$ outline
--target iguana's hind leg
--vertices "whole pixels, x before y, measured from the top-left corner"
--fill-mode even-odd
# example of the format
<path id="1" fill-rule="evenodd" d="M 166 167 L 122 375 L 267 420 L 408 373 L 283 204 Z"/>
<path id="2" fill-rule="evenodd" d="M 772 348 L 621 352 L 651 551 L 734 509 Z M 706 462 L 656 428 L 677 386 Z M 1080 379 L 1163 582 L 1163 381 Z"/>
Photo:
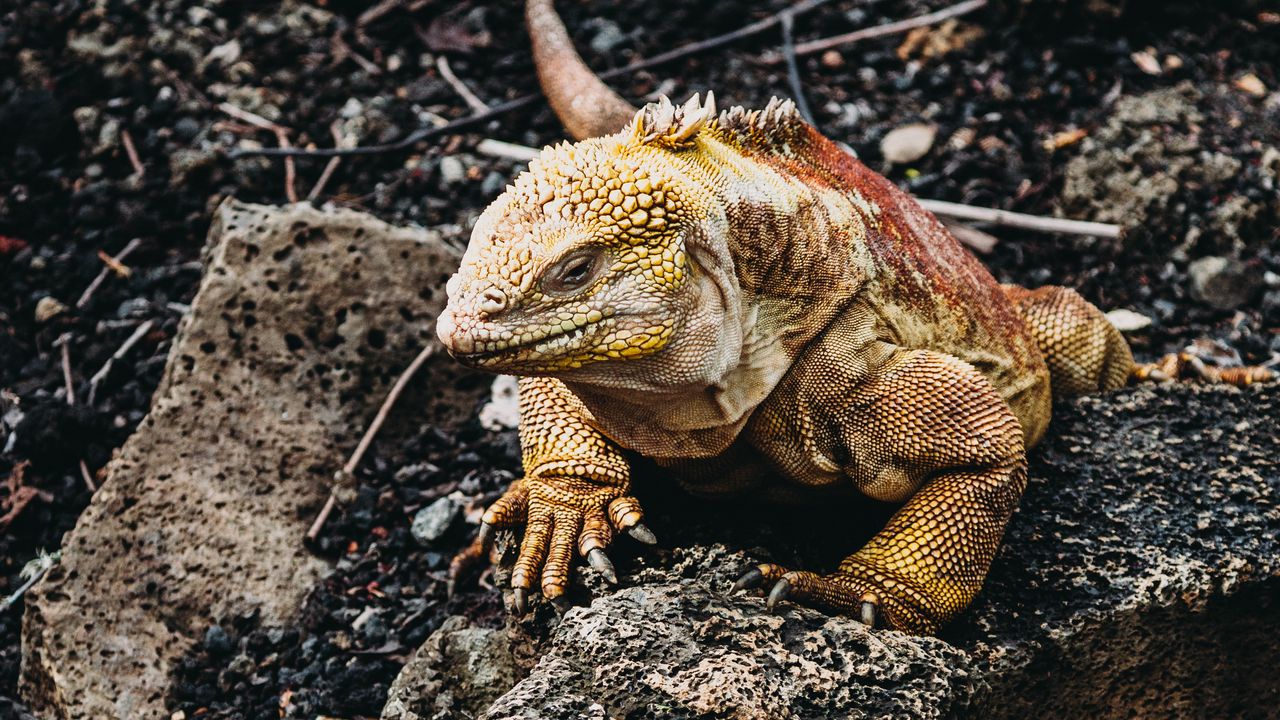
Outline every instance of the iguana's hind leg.
<path id="1" fill-rule="evenodd" d="M 1049 286 L 1032 290 L 1013 285 L 1001 285 L 1002 289 L 1025 320 L 1050 371 L 1052 392 L 1055 397 L 1071 397 L 1108 391 L 1124 386 L 1137 369 L 1126 341 L 1100 310 L 1070 288 Z"/>
<path id="2" fill-rule="evenodd" d="M 879 346 L 853 356 L 832 342 L 816 349 L 804 362 L 824 369 L 821 384 L 809 375 L 804 383 L 779 388 L 805 410 L 789 406 L 764 409 L 765 416 L 753 420 L 757 438 L 780 467 L 799 467 L 815 450 L 840 460 L 841 473 L 864 494 L 880 501 L 904 503 L 880 533 L 826 576 L 764 563 L 749 570 L 736 587 L 771 585 L 769 607 L 786 598 L 854 614 L 873 624 L 880 617 L 894 628 L 922 634 L 932 633 L 967 606 L 979 590 L 1027 479 L 1021 424 L 989 381 L 970 365 L 942 353 Z M 780 442 L 770 445 L 775 430 L 801 414 L 809 418 L 807 443 L 795 443 L 792 432 L 782 433 Z"/>

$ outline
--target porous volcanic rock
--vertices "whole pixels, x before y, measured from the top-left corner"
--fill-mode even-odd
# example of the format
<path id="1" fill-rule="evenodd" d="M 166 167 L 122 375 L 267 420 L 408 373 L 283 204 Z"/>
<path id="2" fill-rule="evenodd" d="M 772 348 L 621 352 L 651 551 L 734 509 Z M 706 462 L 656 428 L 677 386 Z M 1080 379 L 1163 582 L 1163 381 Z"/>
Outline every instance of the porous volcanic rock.
<path id="1" fill-rule="evenodd" d="M 547 651 L 528 675 L 486 710 L 483 718 L 788 718 L 1274 717 L 1280 690 L 1270 671 L 1280 658 L 1280 505 L 1280 388 L 1274 384 L 1243 389 L 1192 386 L 1146 387 L 1062 403 L 1044 444 L 1033 452 L 1030 485 L 975 606 L 936 638 L 912 637 L 788 604 L 779 615 L 767 614 L 760 596 L 726 596 L 730 581 L 749 560 L 748 553 L 706 541 L 659 555 L 655 565 L 624 578 L 622 590 L 608 591 L 588 573 L 595 601 L 569 610 L 557 623 L 544 611 L 522 624 Z M 671 545 L 756 521 L 730 511 L 718 517 L 703 510 L 696 520 L 667 527 L 658 515 L 653 524 Z M 437 718 L 463 717 L 436 704 Z"/>
<path id="2" fill-rule="evenodd" d="M 265 626 L 288 622 L 328 565 L 303 547 L 305 530 L 326 497 L 332 479 L 399 373 L 426 343 L 434 343 L 433 322 L 444 301 L 443 282 L 456 265 L 460 253 L 430 231 L 392 227 L 366 215 L 344 210 L 322 211 L 303 205 L 275 208 L 226 202 L 217 210 L 204 255 L 205 277 L 175 340 L 149 415 L 107 468 L 105 482 L 63 545 L 62 562 L 27 598 L 23 632 L 22 693 L 35 710 L 56 718 L 168 718 L 163 702 L 174 664 L 211 624 L 257 611 Z M 461 369 L 441 353 L 424 369 L 431 383 L 417 383 L 399 412 L 426 413 L 440 423 L 477 400 L 458 388 Z"/>

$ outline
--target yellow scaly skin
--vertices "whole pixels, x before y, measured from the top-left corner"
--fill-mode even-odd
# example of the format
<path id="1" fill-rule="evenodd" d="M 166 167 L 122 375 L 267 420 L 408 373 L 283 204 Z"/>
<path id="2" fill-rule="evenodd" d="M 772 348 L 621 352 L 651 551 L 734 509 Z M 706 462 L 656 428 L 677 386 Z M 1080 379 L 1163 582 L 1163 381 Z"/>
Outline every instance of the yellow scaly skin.
<path id="1" fill-rule="evenodd" d="M 764 111 L 716 110 L 696 97 L 680 108 L 665 101 L 645 107 L 619 134 L 548 148 L 480 218 L 438 324 L 438 335 L 457 360 L 477 368 L 519 375 L 525 476 L 486 512 L 477 554 L 495 528 L 526 527 L 511 579 L 519 610 L 535 586 L 550 600 L 565 592 L 575 550 L 611 578 L 614 572 L 603 551 L 620 530 L 651 540 L 631 490 L 625 448 L 673 469 L 691 492 L 795 499 L 851 486 L 867 497 L 902 504 L 884 529 L 827 576 L 763 564 L 745 574 L 741 587 L 771 583 L 770 606 L 787 597 L 917 633 L 932 633 L 967 606 L 979 589 L 1025 483 L 1025 448 L 1039 440 L 1050 420 L 1050 384 L 1060 396 L 1107 390 L 1151 370 L 1135 366 L 1126 343 L 1100 312 L 1069 289 L 1003 287 L 919 204 L 801 121 L 790 102 L 772 102 Z"/>

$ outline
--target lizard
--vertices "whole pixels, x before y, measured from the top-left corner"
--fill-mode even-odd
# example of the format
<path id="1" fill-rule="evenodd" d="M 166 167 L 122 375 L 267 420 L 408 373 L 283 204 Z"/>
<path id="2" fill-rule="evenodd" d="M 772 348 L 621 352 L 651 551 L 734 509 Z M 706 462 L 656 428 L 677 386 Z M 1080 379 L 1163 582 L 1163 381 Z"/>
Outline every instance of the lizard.
<path id="1" fill-rule="evenodd" d="M 668 468 L 689 492 L 711 496 L 748 495 L 766 502 L 792 502 L 849 493 L 899 506 L 882 530 L 827 574 L 762 562 L 747 569 L 732 590 L 768 587 L 767 607 L 797 601 L 915 634 L 935 634 L 977 595 L 1027 480 L 1026 453 L 1047 431 L 1053 398 L 1111 391 L 1133 380 L 1171 380 L 1197 371 L 1213 380 L 1244 384 L 1272 379 L 1265 368 L 1213 369 L 1184 356 L 1141 365 L 1103 313 L 1070 288 L 1004 286 L 917 201 L 803 120 L 791 101 L 773 99 L 763 110 L 717 109 L 711 92 L 678 106 L 665 98 L 636 110 L 589 72 L 548 0 L 529 0 L 526 11 L 538 73 L 549 102 L 577 141 L 546 148 L 479 217 L 435 328 L 452 357 L 473 368 L 519 376 L 520 437 L 525 474 L 485 511 L 476 541 L 462 556 L 486 554 L 496 532 L 525 528 L 510 574 L 515 609 L 523 614 L 535 589 L 550 601 L 564 594 L 578 555 L 615 583 L 617 574 L 605 551 L 619 533 L 656 543 L 631 490 L 629 452 Z"/>

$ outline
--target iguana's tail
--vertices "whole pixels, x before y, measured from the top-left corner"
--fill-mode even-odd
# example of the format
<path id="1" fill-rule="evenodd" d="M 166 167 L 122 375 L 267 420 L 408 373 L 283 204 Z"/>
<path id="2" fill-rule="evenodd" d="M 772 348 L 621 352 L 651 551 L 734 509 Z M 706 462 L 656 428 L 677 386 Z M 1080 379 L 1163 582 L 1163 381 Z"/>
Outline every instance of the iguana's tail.
<path id="1" fill-rule="evenodd" d="M 636 113 L 636 109 L 610 88 L 590 70 L 574 47 L 572 41 L 551 0 L 526 0 L 526 21 L 531 41 L 534 61 L 540 84 L 553 110 L 571 136 L 576 140 L 616 133 L 626 126 Z"/>
<path id="2" fill-rule="evenodd" d="M 1002 285 L 1002 289 L 1026 322 L 1049 368 L 1051 389 L 1055 397 L 1068 397 L 1108 391 L 1122 386 L 1131 381 L 1168 381 L 1182 379 L 1196 379 L 1239 386 L 1275 379 L 1275 373 L 1263 367 L 1253 366 L 1226 368 L 1209 366 L 1190 353 L 1169 354 L 1156 363 L 1136 364 L 1126 341 L 1100 310 L 1069 288 L 1049 286 L 1032 290 L 1013 285 Z"/>

